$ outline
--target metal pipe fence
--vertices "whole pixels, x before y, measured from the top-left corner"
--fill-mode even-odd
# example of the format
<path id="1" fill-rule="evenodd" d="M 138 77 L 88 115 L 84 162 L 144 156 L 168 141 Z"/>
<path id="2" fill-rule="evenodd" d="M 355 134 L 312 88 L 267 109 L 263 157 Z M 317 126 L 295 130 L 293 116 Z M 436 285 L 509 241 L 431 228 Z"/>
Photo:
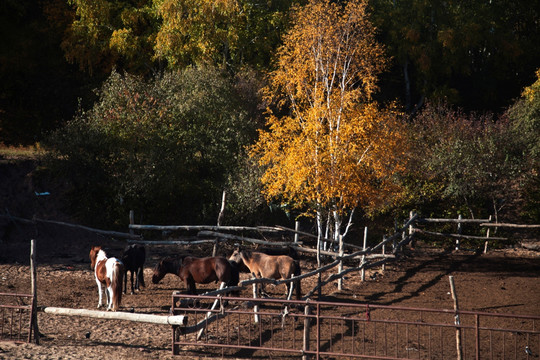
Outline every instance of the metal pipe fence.
<path id="1" fill-rule="evenodd" d="M 33 304 L 33 296 L 28 294 L 6 293 L 0 293 L 0 340 L 6 341 L 25 342 L 31 342 L 32 338 Z"/>
<path id="2" fill-rule="evenodd" d="M 174 354 L 184 354 L 255 359 L 278 355 L 285 358 L 342 359 L 453 359 L 457 358 L 456 329 L 460 328 L 463 359 L 535 359 L 540 353 L 540 316 L 529 316 L 453 310 L 403 307 L 352 303 L 243 298 L 212 296 L 198 296 L 174 294 L 171 311 L 176 315 L 185 315 L 189 318 L 187 327 L 173 327 L 172 349 Z M 455 325 L 456 316 L 459 316 L 460 325 Z M 256 304 L 258 309 L 256 318 L 253 310 Z M 211 307 L 217 301 L 219 307 Z"/>

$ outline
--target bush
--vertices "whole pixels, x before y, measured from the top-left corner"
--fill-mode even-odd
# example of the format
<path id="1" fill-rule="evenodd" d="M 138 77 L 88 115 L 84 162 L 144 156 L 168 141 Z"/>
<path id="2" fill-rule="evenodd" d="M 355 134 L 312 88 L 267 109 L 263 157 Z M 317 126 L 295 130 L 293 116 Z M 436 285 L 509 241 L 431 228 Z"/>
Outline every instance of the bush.
<path id="1" fill-rule="evenodd" d="M 492 214 L 497 215 L 500 210 L 516 202 L 519 195 L 519 188 L 515 186 L 523 174 L 524 159 L 521 152 L 521 145 L 511 136 L 512 130 L 511 125 L 506 118 L 495 119 L 492 115 L 467 114 L 451 108 L 444 104 L 429 104 L 416 118 L 411 128 L 411 137 L 415 145 L 414 163 L 407 179 L 412 204 L 428 215 L 432 213 L 454 215 L 461 212 L 470 217 L 486 217 Z"/>
<path id="2" fill-rule="evenodd" d="M 97 225 L 126 224 L 129 209 L 145 215 L 143 221 L 150 223 L 186 223 L 215 222 L 218 214 L 222 190 L 240 158 L 244 157 L 244 147 L 254 140 L 258 121 L 253 111 L 258 98 L 252 94 L 240 94 L 232 81 L 217 70 L 210 68 L 203 69 L 189 68 L 181 72 L 170 72 L 148 81 L 138 77 L 113 72 L 98 92 L 99 100 L 90 111 L 82 112 L 63 128 L 51 134 L 44 144 L 48 151 L 47 164 L 71 183 L 70 200 L 76 213 Z"/>

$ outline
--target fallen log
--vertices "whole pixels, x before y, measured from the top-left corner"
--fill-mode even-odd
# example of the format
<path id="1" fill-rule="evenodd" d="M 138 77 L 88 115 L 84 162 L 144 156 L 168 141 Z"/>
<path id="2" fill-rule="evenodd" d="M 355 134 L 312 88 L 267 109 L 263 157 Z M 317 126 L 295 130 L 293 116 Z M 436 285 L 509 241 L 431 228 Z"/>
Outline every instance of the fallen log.
<path id="1" fill-rule="evenodd" d="M 67 316 L 92 317 L 93 318 L 115 320 L 122 320 L 147 323 L 169 325 L 185 326 L 187 323 L 187 317 L 178 315 L 170 316 L 147 314 L 120 312 L 111 312 L 94 310 L 51 307 L 42 307 L 37 309 L 48 314 Z"/>

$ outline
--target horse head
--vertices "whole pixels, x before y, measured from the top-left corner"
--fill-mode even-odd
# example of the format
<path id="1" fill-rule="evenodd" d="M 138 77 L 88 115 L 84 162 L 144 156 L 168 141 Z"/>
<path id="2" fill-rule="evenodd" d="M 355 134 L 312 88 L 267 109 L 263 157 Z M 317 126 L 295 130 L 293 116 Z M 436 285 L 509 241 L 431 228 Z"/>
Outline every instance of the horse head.
<path id="1" fill-rule="evenodd" d="M 165 261 L 167 260 L 162 260 L 158 263 L 157 263 L 153 270 L 152 281 L 153 285 L 158 283 L 162 280 L 166 273 L 164 270 L 165 266 Z"/>
<path id="2" fill-rule="evenodd" d="M 236 248 L 231 255 L 228 260 L 237 264 L 238 265 L 239 265 L 244 262 L 243 261 L 242 259 L 241 250 L 238 248 Z"/>
<path id="3" fill-rule="evenodd" d="M 96 265 L 97 256 L 100 250 L 102 249 L 101 246 L 93 246 L 90 251 L 89 256 L 89 257 L 91 261 L 91 268 L 94 269 Z"/>
<path id="4" fill-rule="evenodd" d="M 184 257 L 182 257 L 178 259 L 168 258 L 164 259 L 157 263 L 153 270 L 152 283 L 156 284 L 160 282 L 167 273 L 177 274 L 180 267 L 182 266 Z"/>
<path id="5" fill-rule="evenodd" d="M 250 271 L 246 264 L 245 264 L 243 256 L 245 256 L 246 250 L 242 250 L 238 248 L 233 251 L 233 252 L 229 258 L 229 262 L 235 265 L 236 269 L 244 273 L 249 273 Z"/>

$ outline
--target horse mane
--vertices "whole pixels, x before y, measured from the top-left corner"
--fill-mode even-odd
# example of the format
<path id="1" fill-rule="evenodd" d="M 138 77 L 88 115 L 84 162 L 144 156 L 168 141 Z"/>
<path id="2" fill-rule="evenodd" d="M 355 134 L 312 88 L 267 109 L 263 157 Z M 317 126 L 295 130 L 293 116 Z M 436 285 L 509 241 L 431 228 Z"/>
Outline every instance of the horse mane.
<path id="1" fill-rule="evenodd" d="M 168 257 L 166 258 L 161 260 L 159 264 L 161 264 L 162 265 L 164 269 L 169 270 L 169 269 L 173 271 L 177 269 L 181 266 L 182 266 L 184 261 L 184 257 L 176 258 L 172 257 Z"/>
<path id="2" fill-rule="evenodd" d="M 244 259 L 244 258 L 249 259 L 253 258 L 254 254 L 254 252 L 250 250 L 244 250 L 240 251 L 241 258 Z"/>

